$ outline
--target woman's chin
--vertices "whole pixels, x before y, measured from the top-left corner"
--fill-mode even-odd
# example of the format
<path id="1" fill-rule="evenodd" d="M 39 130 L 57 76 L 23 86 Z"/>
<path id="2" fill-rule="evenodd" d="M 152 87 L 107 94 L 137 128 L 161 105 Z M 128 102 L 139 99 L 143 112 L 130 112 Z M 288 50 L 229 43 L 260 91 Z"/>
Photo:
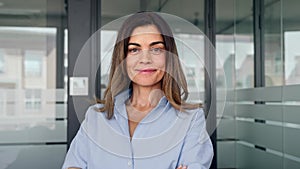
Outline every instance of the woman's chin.
<path id="1" fill-rule="evenodd" d="M 159 80 L 153 80 L 149 78 L 141 78 L 137 79 L 134 79 L 133 82 L 135 85 L 135 86 L 148 87 L 152 87 L 157 86 L 159 88 L 161 87 L 160 82 Z"/>

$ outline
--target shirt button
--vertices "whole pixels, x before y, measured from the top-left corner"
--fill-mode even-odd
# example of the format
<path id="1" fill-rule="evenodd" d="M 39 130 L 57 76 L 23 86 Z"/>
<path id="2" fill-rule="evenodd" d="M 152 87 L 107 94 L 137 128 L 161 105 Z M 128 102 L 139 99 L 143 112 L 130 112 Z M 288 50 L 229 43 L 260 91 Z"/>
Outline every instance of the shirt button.
<path id="1" fill-rule="evenodd" d="M 128 161 L 128 166 L 131 166 L 132 164 L 132 162 L 130 161 Z"/>

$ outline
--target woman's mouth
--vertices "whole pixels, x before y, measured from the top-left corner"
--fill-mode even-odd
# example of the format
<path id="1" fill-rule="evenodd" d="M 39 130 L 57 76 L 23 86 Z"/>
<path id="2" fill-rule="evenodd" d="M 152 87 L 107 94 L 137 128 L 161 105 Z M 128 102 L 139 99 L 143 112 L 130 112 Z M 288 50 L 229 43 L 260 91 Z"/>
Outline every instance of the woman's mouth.
<path id="1" fill-rule="evenodd" d="M 138 72 L 142 74 L 147 74 L 152 73 L 157 71 L 157 69 L 149 68 L 145 68 L 147 69 L 137 69 Z"/>

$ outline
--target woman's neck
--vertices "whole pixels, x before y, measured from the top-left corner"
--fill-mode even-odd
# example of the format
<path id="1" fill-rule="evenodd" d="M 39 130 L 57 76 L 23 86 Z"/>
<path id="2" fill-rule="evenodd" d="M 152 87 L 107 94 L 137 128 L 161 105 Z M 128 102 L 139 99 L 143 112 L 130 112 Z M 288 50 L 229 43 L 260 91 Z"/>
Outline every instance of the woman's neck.
<path id="1" fill-rule="evenodd" d="M 162 89 L 161 91 L 160 85 L 158 86 L 145 87 L 141 86 L 137 86 L 133 85 L 133 89 L 131 98 L 130 99 L 130 105 L 138 109 L 147 109 L 155 107 L 163 96 L 164 95 Z"/>

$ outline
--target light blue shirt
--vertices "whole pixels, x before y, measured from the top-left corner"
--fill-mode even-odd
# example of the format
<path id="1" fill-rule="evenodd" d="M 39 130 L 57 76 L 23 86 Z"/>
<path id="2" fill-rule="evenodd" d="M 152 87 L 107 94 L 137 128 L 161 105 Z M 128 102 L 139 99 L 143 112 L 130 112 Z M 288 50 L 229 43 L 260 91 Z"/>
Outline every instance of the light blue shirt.
<path id="1" fill-rule="evenodd" d="M 125 91 L 118 95 L 115 100 L 115 104 L 114 115 L 112 119 L 108 120 L 105 113 L 97 111 L 102 105 L 98 104 L 92 106 L 88 109 L 84 120 L 77 134 L 73 140 L 66 156 L 64 164 L 62 168 L 75 167 L 85 169 L 154 169 L 176 169 L 180 164 L 188 166 L 188 169 L 202 169 L 209 168 L 213 157 L 213 148 L 208 134 L 206 130 L 205 117 L 202 109 L 190 110 L 187 112 L 180 112 L 172 107 L 164 96 L 157 106 L 142 119 L 135 130 L 131 140 L 130 137 L 125 102 L 129 96 L 129 92 Z"/>

